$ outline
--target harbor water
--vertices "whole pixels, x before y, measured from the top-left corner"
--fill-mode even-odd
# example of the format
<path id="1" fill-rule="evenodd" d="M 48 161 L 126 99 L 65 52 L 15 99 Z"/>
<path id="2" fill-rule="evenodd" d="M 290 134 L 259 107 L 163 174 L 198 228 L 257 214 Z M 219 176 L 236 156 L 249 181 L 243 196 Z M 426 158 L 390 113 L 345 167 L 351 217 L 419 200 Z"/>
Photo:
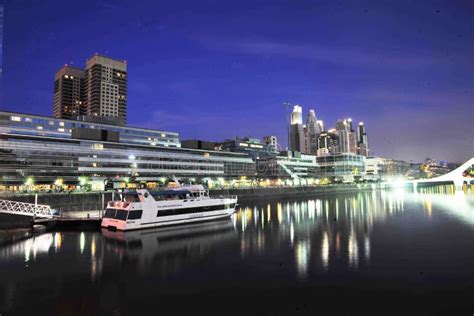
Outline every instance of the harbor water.
<path id="1" fill-rule="evenodd" d="M 0 315 L 23 313 L 83 315 L 184 314 L 255 315 L 335 313 L 416 314 L 455 314 L 464 312 L 470 315 L 474 312 L 474 195 L 458 191 L 454 194 L 412 193 L 396 190 L 390 192 L 378 191 L 319 196 L 294 199 L 272 199 L 241 202 L 238 212 L 227 220 L 189 225 L 127 232 L 62 230 L 48 232 L 2 245 L 0 249 Z"/>

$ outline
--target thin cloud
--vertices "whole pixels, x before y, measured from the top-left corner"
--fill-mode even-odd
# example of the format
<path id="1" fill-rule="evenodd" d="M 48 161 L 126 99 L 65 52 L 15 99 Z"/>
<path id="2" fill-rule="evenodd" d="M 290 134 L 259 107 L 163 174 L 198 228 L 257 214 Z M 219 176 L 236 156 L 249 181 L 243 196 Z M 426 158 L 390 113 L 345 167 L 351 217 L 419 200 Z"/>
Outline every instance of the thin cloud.
<path id="1" fill-rule="evenodd" d="M 233 40 L 205 37 L 199 37 L 195 39 L 208 48 L 230 51 L 237 51 L 243 53 L 267 56 L 272 55 L 293 58 L 305 59 L 309 61 L 322 62 L 346 65 L 357 65 L 361 66 L 372 65 L 400 67 L 409 67 L 431 65 L 447 62 L 448 57 L 437 57 L 425 55 L 409 56 L 400 56 L 392 54 L 382 53 L 378 54 L 371 51 L 366 51 L 352 47 L 333 47 L 303 44 L 286 43 L 268 40 L 245 39 Z"/>

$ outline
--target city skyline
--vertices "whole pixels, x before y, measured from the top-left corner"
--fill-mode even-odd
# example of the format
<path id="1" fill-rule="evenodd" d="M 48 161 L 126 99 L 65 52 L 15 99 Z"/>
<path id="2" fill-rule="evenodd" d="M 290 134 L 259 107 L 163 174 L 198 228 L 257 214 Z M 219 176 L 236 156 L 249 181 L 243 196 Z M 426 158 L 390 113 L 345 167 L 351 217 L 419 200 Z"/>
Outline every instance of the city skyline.
<path id="1" fill-rule="evenodd" d="M 45 115 L 51 115 L 53 74 L 65 63 L 73 62 L 72 66 L 82 66 L 84 60 L 96 52 L 127 61 L 129 75 L 128 104 L 128 121 L 131 125 L 179 132 L 183 138 L 198 138 L 215 140 L 243 136 L 276 135 L 284 147 L 286 143 L 286 120 L 281 101 L 288 100 L 307 109 L 314 108 L 330 127 L 340 118 L 352 117 L 365 122 L 370 136 L 371 155 L 419 161 L 427 157 L 460 162 L 473 156 L 472 98 L 473 66 L 469 61 L 473 51 L 472 36 L 472 6 L 467 2 L 424 4 L 392 3 L 386 7 L 373 4 L 346 5 L 343 10 L 336 5 L 302 3 L 287 9 L 284 2 L 258 6 L 252 16 L 249 3 L 237 4 L 234 12 L 225 12 L 221 18 L 247 19 L 249 23 L 236 30 L 225 22 L 220 30 L 213 28 L 213 22 L 201 23 L 203 17 L 214 15 L 221 8 L 214 3 L 204 2 L 198 8 L 187 2 L 190 10 L 182 12 L 178 5 L 149 5 L 161 12 L 155 16 L 147 13 L 144 7 L 134 7 L 128 2 L 121 5 L 105 1 L 94 5 L 94 12 L 81 12 L 79 5 L 68 11 L 66 5 L 55 1 L 33 2 L 27 8 L 24 1 L 7 2 L 5 11 L 4 54 L 5 102 L 1 109 Z M 92 35 L 87 30 L 103 25 L 103 19 L 112 8 L 117 12 L 119 21 L 128 14 L 143 13 L 140 18 L 120 23 L 113 21 L 103 34 Z M 84 30 L 74 24 L 56 27 L 76 14 L 93 20 Z M 286 13 L 290 19 L 268 28 L 269 17 L 265 15 L 262 22 L 257 19 L 265 10 L 274 18 Z M 303 25 L 315 31 L 328 31 L 315 39 L 307 34 L 291 39 Z M 374 25 L 380 28 L 360 43 L 361 35 Z M 332 13 L 321 22 L 316 22 L 325 11 Z M 313 19 L 295 25 L 291 23 L 304 17 Z M 408 6 L 417 13 L 412 15 L 403 10 Z M 403 17 L 405 23 L 398 24 L 396 17 Z M 35 42 L 40 36 L 46 43 Z M 330 25 L 326 30 L 323 26 L 324 22 Z M 77 41 L 71 42 L 69 35 Z"/>

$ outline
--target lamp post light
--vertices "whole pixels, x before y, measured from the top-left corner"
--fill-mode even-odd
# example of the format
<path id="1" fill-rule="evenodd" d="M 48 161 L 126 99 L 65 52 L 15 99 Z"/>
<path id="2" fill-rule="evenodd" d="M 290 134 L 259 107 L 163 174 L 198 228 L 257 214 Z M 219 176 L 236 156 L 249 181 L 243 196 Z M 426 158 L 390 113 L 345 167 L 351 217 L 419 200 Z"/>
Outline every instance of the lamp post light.
<path id="1" fill-rule="evenodd" d="M 25 178 L 24 185 L 27 186 L 27 190 L 30 191 L 31 191 L 31 190 L 35 183 L 35 181 L 34 177 L 30 176 L 29 176 Z"/>

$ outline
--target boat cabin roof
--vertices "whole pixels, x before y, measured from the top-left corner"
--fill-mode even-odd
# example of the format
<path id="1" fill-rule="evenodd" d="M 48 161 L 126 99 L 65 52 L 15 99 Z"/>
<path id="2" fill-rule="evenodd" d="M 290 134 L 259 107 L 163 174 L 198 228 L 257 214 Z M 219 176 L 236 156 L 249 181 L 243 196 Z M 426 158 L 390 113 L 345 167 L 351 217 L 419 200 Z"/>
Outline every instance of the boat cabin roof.
<path id="1" fill-rule="evenodd" d="M 192 192 L 188 190 L 165 190 L 163 191 L 149 191 L 149 192 L 152 196 L 169 195 L 174 195 L 189 194 Z"/>

